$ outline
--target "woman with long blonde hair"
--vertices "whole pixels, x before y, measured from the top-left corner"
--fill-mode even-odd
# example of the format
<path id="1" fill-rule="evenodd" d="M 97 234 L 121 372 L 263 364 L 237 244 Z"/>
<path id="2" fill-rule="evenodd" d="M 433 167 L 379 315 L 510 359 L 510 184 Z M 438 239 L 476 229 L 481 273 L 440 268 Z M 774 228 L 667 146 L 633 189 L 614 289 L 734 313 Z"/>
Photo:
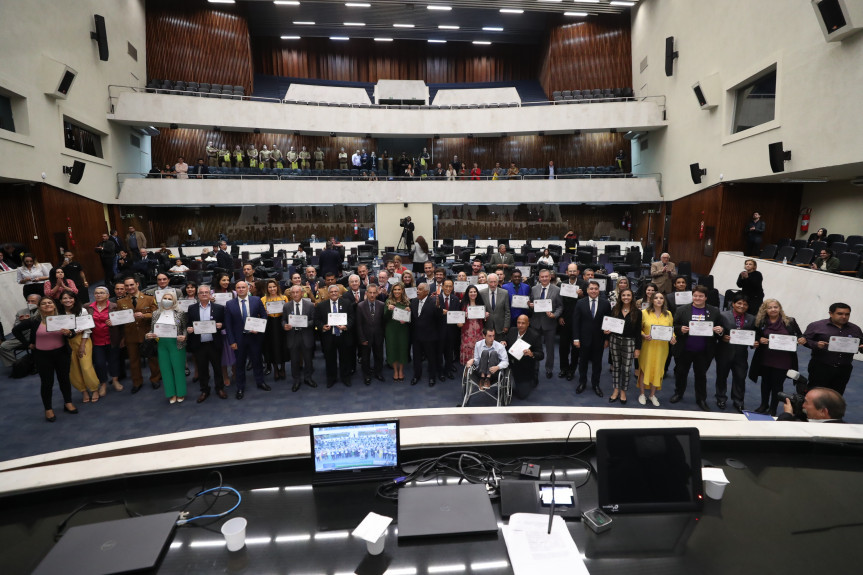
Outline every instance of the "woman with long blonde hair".
<path id="1" fill-rule="evenodd" d="M 749 378 L 755 383 L 761 376 L 761 403 L 756 412 L 774 415 L 779 402 L 778 393 L 782 391 L 787 370 L 798 368 L 797 352 L 774 349 L 770 348 L 770 335 L 786 336 L 791 335 L 796 337 L 797 344 L 803 345 L 807 342 L 794 318 L 786 315 L 779 301 L 775 299 L 765 299 L 758 311 L 755 324 L 756 332 L 756 349 L 749 369 Z"/>

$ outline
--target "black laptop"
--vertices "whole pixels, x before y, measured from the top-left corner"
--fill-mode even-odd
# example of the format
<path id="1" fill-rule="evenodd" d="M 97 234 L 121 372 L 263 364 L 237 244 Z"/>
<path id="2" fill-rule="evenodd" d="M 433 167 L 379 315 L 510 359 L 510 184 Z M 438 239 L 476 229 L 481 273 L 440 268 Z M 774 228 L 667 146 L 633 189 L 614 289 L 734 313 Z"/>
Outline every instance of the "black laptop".
<path id="1" fill-rule="evenodd" d="M 398 493 L 398 540 L 413 538 L 495 533 L 498 529 L 497 522 L 485 484 L 439 486 L 435 485 L 408 487 L 400 489 Z"/>

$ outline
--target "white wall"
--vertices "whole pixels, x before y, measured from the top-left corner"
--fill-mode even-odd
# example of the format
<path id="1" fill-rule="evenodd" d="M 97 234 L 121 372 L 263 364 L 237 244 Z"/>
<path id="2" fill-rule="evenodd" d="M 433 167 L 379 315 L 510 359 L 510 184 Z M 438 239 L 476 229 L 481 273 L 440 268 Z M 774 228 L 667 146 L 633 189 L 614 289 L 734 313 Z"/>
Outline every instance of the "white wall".
<path id="1" fill-rule="evenodd" d="M 141 169 L 142 152 L 130 144 L 130 127 L 108 122 L 108 84 L 145 84 L 145 21 L 143 0 L 3 0 L 0 8 L 0 88 L 26 98 L 27 118 L 15 118 L 16 128 L 24 127 L 28 133 L 0 132 L 0 178 L 42 182 L 41 173 L 45 171 L 47 183 L 104 202 L 113 200 L 117 189 L 115 173 Z M 64 148 L 63 115 L 65 115 L 102 134 L 103 159 Z M 55 84 L 59 78 L 52 69 L 52 61 L 62 62 L 78 72 L 66 100 L 56 100 L 45 95 L 46 84 Z M 89 37 L 95 28 L 93 14 L 105 16 L 109 47 L 109 62 L 99 61 L 97 43 Z M 80 185 L 71 186 L 61 167 L 72 164 L 75 159 L 85 162 L 86 168 Z M 139 52 L 137 62 L 127 54 L 127 41 Z M 149 160 L 149 143 L 141 139 Z"/>
<path id="2" fill-rule="evenodd" d="M 830 233 L 840 233 L 846 236 L 853 235 L 863 235 L 863 187 L 856 187 L 847 182 L 830 182 L 823 184 L 808 184 L 804 185 L 801 207 L 811 209 L 809 231 L 802 233 L 797 229 L 799 238 L 806 238 L 823 226 Z"/>
<path id="3" fill-rule="evenodd" d="M 793 152 L 791 161 L 785 165 L 787 177 L 799 171 L 860 162 L 863 145 L 863 116 L 860 95 L 863 91 L 863 33 L 839 43 L 828 43 L 824 40 L 809 0 L 724 0 L 720 2 L 686 2 L 678 0 L 644 0 L 633 9 L 632 30 L 633 85 L 637 94 L 662 94 L 666 95 L 668 129 L 649 133 L 649 150 L 641 154 L 640 172 L 661 172 L 667 197 L 672 200 L 718 183 L 722 173 L 725 181 L 772 175 L 768 159 L 768 143 L 780 141 Z M 736 140 L 729 135 L 733 110 L 726 91 L 774 62 L 778 66 L 776 119 L 767 131 L 748 130 L 756 134 Z M 719 106 L 711 111 L 701 110 L 690 86 L 718 73 L 718 96 L 706 95 Z M 674 36 L 679 58 L 675 61 L 673 77 L 664 75 L 665 37 Z M 692 184 L 688 165 L 697 162 L 708 171 L 700 186 Z M 647 56 L 648 67 L 640 73 L 640 62 Z"/>

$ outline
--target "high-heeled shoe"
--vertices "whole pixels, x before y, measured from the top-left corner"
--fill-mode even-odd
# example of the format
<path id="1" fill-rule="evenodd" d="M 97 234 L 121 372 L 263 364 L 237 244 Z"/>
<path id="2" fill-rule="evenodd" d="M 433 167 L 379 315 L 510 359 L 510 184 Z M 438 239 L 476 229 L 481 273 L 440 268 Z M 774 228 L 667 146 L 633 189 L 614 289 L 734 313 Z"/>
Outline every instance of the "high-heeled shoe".
<path id="1" fill-rule="evenodd" d="M 55 422 L 56 420 L 56 415 L 47 416 L 48 411 L 51 411 L 53 414 L 53 410 L 46 410 L 45 418 L 47 422 Z"/>
<path id="2" fill-rule="evenodd" d="M 70 409 L 65 405 L 64 404 L 63 411 L 74 415 L 79 413 L 78 409 L 76 408 Z"/>

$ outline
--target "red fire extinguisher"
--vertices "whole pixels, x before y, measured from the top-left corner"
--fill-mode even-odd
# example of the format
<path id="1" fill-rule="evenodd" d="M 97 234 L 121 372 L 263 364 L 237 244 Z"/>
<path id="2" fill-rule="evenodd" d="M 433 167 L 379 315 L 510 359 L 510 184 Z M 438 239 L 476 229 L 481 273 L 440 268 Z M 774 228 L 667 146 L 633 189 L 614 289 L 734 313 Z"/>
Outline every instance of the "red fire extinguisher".
<path id="1" fill-rule="evenodd" d="M 804 208 L 801 212 L 801 232 L 808 232 L 811 212 L 811 208 Z"/>
<path id="2" fill-rule="evenodd" d="M 358 236 L 359 234 L 358 224 L 356 219 L 354 219 L 353 222 L 353 234 L 354 236 Z"/>
<path id="3" fill-rule="evenodd" d="M 705 223 L 703 219 L 704 213 L 704 211 L 701 212 L 702 218 L 702 219 L 700 223 L 699 234 L 698 238 L 700 240 L 704 238 L 704 235 Z"/>

